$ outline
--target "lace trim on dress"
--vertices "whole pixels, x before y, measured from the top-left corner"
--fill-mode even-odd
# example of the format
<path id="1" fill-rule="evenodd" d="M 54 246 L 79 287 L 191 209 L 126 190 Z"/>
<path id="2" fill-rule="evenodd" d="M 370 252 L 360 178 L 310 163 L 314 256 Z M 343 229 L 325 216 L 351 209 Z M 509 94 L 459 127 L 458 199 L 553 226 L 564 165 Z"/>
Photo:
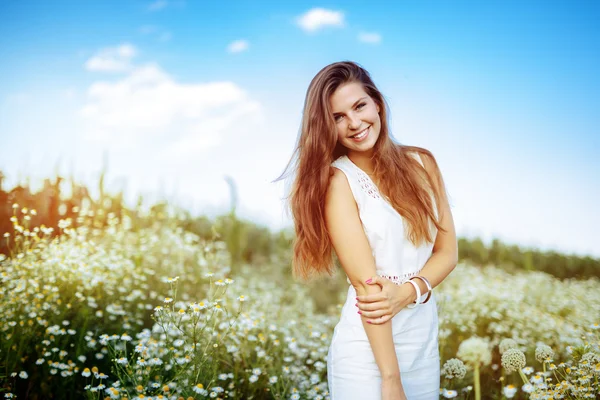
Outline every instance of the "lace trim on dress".
<path id="1" fill-rule="evenodd" d="M 409 273 L 406 273 L 402 275 L 391 275 L 385 274 L 382 272 L 377 272 L 376 274 L 381 277 L 386 278 L 394 283 L 394 284 L 399 285 L 406 283 L 410 278 L 415 276 L 419 274 L 421 270 Z M 351 283 L 348 277 L 347 278 L 347 283 L 351 285 Z"/>
<path id="2" fill-rule="evenodd" d="M 379 192 L 377 188 L 373 183 L 371 179 L 363 172 L 359 170 L 356 171 L 358 177 L 358 181 L 362 190 L 371 197 L 376 199 L 380 198 Z"/>
<path id="3" fill-rule="evenodd" d="M 406 273 L 402 275 L 388 275 L 383 273 L 377 272 L 377 275 L 388 279 L 397 285 L 400 285 L 406 283 L 410 278 L 415 276 L 419 274 L 420 271 L 414 271 L 416 272 Z"/>

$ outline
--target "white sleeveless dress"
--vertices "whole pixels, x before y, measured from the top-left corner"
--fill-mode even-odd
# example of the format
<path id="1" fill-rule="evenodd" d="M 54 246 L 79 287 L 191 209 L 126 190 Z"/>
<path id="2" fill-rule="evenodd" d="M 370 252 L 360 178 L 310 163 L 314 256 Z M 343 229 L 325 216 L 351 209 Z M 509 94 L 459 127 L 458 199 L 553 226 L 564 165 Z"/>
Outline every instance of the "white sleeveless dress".
<path id="1" fill-rule="evenodd" d="M 425 243 L 417 248 L 405 236 L 403 218 L 380 193 L 370 177 L 344 154 L 331 164 L 345 173 L 357 204 L 362 225 L 371 247 L 378 274 L 398 283 L 418 274 L 432 253 L 433 243 Z M 369 341 L 358 313 L 355 288 L 350 285 L 340 319 L 334 330 L 327 357 L 327 376 L 331 400 L 381 400 L 381 376 Z M 403 387 L 408 400 L 426 400 L 439 399 L 440 379 L 440 364 L 438 344 L 438 315 L 434 290 L 429 301 L 412 309 L 404 308 L 392 319 L 392 331 Z M 438 231 L 431 220 L 430 227 L 434 238 Z M 423 164 L 417 153 L 411 155 Z"/>

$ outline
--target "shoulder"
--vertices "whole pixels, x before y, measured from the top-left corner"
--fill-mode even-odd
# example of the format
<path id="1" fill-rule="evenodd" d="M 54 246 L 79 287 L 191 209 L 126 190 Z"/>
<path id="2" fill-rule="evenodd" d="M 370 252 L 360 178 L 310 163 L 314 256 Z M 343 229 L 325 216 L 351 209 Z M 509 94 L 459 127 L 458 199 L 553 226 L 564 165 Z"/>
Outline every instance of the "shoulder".
<path id="1" fill-rule="evenodd" d="M 345 172 L 340 169 L 336 167 L 332 167 L 332 173 L 329 182 L 327 192 L 328 196 L 333 195 L 339 196 L 341 194 L 343 195 L 344 193 L 351 194 L 351 190 L 349 182 Z"/>
<path id="2" fill-rule="evenodd" d="M 333 213 L 344 212 L 344 210 L 353 209 L 357 208 L 350 183 L 344 171 L 337 168 L 332 168 L 333 172 L 329 181 L 325 201 L 325 206 L 326 212 Z"/>

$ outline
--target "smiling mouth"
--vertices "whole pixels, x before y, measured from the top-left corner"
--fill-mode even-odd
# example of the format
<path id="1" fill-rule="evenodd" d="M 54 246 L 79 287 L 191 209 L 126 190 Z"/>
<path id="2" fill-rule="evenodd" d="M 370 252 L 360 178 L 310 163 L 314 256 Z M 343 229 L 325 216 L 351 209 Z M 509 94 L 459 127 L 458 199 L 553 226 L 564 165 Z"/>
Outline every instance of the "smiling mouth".
<path id="1" fill-rule="evenodd" d="M 358 138 L 363 137 L 367 132 L 370 126 L 360 132 L 352 136 L 349 137 L 354 139 Z"/>

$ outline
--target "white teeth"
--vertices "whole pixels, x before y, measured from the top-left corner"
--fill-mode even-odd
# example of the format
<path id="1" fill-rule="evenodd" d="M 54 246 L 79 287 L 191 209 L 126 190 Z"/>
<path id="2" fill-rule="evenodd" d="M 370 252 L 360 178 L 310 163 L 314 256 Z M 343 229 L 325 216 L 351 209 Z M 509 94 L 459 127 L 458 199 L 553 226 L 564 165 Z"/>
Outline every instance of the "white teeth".
<path id="1" fill-rule="evenodd" d="M 360 139 L 366 135 L 368 131 L 368 128 L 366 129 L 360 134 L 353 136 L 354 139 Z"/>

